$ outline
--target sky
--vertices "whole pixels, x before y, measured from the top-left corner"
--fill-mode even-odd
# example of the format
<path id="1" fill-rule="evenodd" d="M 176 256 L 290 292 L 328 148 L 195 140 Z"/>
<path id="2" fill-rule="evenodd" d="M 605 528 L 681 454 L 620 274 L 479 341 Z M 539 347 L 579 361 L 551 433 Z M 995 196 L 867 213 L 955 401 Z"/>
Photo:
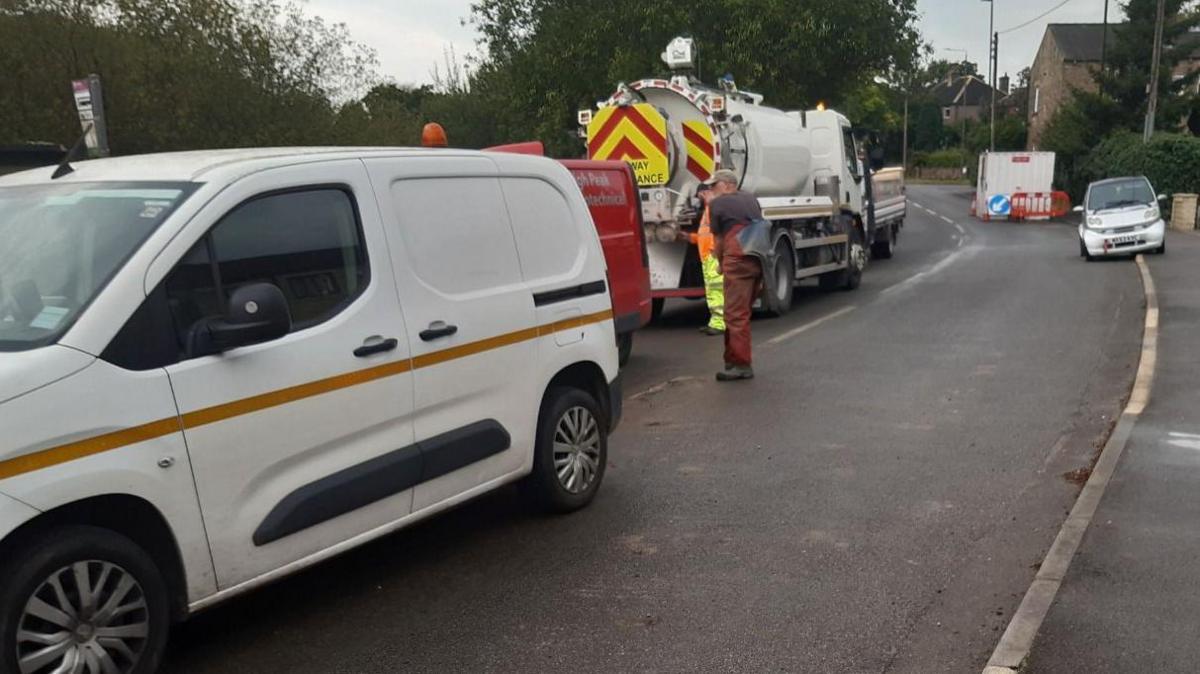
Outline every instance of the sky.
<path id="1" fill-rule="evenodd" d="M 469 17 L 471 0 L 307 0 L 308 11 L 334 23 L 345 23 L 354 39 L 377 51 L 381 74 L 400 83 L 419 84 L 431 82 L 434 66 L 444 64 L 444 50 L 451 46 L 462 61 L 464 56 L 475 52 L 476 30 L 462 22 Z M 934 57 L 957 61 L 966 49 L 969 60 L 978 63 L 981 72 L 987 71 L 989 3 L 981 0 L 918 0 L 921 31 L 935 50 Z M 1105 1 L 1111 2 L 1110 21 L 1120 18 L 1118 0 L 1069 0 L 1061 8 L 1026 27 L 1000 35 L 999 74 L 1009 73 L 1015 81 L 1018 72 L 1031 64 L 1048 23 L 1101 22 Z M 1033 19 L 1062 0 L 994 0 L 996 9 L 995 30 L 1004 31 Z"/>

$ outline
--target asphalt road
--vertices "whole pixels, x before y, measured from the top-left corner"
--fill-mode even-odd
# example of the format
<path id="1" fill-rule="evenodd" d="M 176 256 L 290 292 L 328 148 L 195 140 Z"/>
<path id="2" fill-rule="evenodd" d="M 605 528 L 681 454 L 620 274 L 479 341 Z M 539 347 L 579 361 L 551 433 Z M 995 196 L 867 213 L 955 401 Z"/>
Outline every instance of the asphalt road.
<path id="1" fill-rule="evenodd" d="M 171 672 L 622 671 L 980 671 L 1079 489 L 1063 475 L 1088 466 L 1130 386 L 1140 340 L 1143 294 L 1132 262 L 1082 263 L 1070 226 L 979 222 L 968 218 L 964 188 L 913 187 L 910 216 L 893 260 L 873 262 L 859 291 L 828 293 L 805 287 L 788 317 L 754 322 L 757 380 L 719 385 L 711 379 L 721 360 L 721 340 L 698 335 L 705 313 L 697 303 L 669 304 L 663 325 L 639 333 L 627 372 L 626 419 L 611 443 L 609 471 L 595 504 L 578 514 L 548 518 L 529 512 L 510 488 L 196 617 L 173 633 L 166 669 Z"/>

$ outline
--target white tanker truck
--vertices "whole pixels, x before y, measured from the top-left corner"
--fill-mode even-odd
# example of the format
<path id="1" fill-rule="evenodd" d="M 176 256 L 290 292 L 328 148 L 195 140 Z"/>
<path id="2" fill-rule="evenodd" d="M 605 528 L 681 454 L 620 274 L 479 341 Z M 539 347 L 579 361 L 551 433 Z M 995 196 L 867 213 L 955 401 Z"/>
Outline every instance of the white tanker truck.
<path id="1" fill-rule="evenodd" d="M 733 169 L 740 178 L 740 189 L 757 196 L 765 217 L 777 225 L 772 233 L 776 255 L 773 269 L 765 269 L 763 308 L 778 315 L 789 311 L 795 282 L 817 276 L 822 288 L 857 288 L 871 251 L 878 257 L 889 257 L 905 213 L 902 178 L 897 189 L 895 171 L 882 191 L 888 194 L 886 208 L 875 209 L 871 197 L 872 190 L 850 122 L 838 112 L 823 109 L 787 112 L 762 105 L 761 95 L 739 91 L 729 78 L 718 88 L 707 87 L 683 73 L 668 79 L 648 79 L 621 85 L 595 110 L 581 110 L 578 117 L 587 141 L 589 158 L 629 161 L 637 174 L 649 251 L 652 296 L 659 311 L 666 297 L 703 297 L 703 280 L 696 246 L 679 241 L 679 231 L 694 231 L 700 218 L 696 188 L 718 169 Z M 690 71 L 693 66 L 693 41 L 676 37 L 662 57 L 672 71 Z"/>

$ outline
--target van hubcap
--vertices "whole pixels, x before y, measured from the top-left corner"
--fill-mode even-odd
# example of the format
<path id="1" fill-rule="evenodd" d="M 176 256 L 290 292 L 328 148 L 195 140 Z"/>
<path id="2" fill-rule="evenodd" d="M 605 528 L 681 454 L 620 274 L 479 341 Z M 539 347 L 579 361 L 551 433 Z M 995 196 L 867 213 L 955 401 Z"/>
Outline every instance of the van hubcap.
<path id="1" fill-rule="evenodd" d="M 592 485 L 599 471 L 600 453 L 600 439 L 599 426 L 594 416 L 584 407 L 577 406 L 569 409 L 562 415 L 555 429 L 553 448 L 554 467 L 560 484 L 570 493 L 577 494 L 585 491 Z"/>
<path id="2" fill-rule="evenodd" d="M 16 634 L 17 661 L 22 674 L 47 674 L 51 672 L 67 672 L 83 674 L 121 674 L 132 671 L 139 661 L 149 635 L 149 613 L 142 587 L 126 570 L 112 563 L 96 560 L 76 562 L 51 574 L 27 600 Z"/>

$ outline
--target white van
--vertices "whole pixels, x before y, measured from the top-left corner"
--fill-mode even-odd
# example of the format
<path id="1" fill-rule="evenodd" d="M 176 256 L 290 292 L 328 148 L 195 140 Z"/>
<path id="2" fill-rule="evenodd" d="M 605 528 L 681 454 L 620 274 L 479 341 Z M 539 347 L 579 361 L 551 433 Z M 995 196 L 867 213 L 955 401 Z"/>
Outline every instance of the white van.
<path id="1" fill-rule="evenodd" d="M 576 510 L 591 501 L 604 475 L 608 436 L 621 414 L 617 355 L 604 258 L 584 200 L 569 172 L 555 161 L 528 156 L 456 150 L 354 149 L 264 149 L 167 154 L 81 162 L 55 180 L 49 167 L 0 179 L 0 671 L 27 674 L 55 671 L 149 672 L 158 666 L 170 622 L 518 479 L 552 511 Z"/>

